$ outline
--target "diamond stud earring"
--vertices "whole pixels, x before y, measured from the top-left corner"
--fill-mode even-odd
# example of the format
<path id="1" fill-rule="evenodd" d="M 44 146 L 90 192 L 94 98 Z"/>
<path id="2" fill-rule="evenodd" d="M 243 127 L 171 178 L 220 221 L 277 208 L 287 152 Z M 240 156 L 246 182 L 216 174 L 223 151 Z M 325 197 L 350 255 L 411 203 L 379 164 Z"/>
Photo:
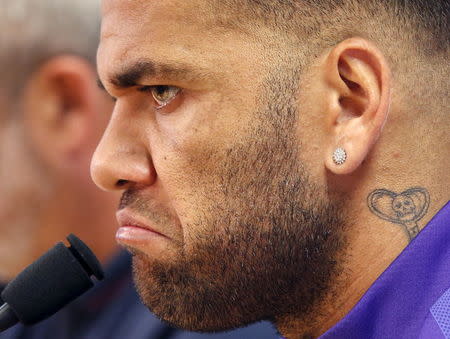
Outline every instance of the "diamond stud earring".
<path id="1" fill-rule="evenodd" d="M 337 147 L 333 154 L 333 160 L 336 165 L 340 165 L 344 164 L 347 159 L 347 154 L 345 150 L 341 147 Z"/>

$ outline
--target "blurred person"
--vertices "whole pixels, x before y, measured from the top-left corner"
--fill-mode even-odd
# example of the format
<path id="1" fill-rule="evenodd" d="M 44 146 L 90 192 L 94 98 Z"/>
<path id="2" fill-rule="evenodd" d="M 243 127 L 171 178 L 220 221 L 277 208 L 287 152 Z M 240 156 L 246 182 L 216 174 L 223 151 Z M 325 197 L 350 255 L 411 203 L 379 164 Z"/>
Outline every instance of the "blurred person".
<path id="1" fill-rule="evenodd" d="M 132 284 L 130 259 L 127 253 L 118 251 L 113 235 L 118 226 L 113 213 L 119 198 L 102 192 L 93 184 L 89 174 L 90 158 L 107 123 L 112 106 L 111 98 L 98 89 L 95 62 L 100 23 L 98 2 L 90 0 L 68 2 L 53 0 L 30 1 L 26 0 L 10 1 L 0 0 L 0 66 L 2 70 L 0 80 L 0 187 L 3 197 L 0 201 L 0 281 L 6 283 L 58 241 L 64 240 L 69 233 L 74 233 L 86 242 L 106 266 L 106 280 L 49 319 L 31 327 L 19 325 L 1 334 L 0 338 L 41 339 L 88 338 L 129 339 L 152 338 L 241 338 L 246 337 L 273 338 L 275 333 L 269 325 L 252 327 L 238 332 L 206 337 L 192 333 L 182 332 L 160 322 L 141 304 Z"/>
<path id="2" fill-rule="evenodd" d="M 117 214 L 120 226 L 116 239 L 133 253 L 135 280 L 142 299 L 153 312 L 170 323 L 190 330 L 207 331 L 230 329 L 263 319 L 272 321 L 286 338 L 449 338 L 450 300 L 450 207 L 448 203 L 450 192 L 450 116 L 448 111 L 449 45 L 449 1 L 287 0 L 204 0 L 182 1 L 104 0 L 101 39 L 97 60 L 101 84 L 116 101 L 110 122 L 93 158 L 91 173 L 100 188 L 124 193 Z"/>

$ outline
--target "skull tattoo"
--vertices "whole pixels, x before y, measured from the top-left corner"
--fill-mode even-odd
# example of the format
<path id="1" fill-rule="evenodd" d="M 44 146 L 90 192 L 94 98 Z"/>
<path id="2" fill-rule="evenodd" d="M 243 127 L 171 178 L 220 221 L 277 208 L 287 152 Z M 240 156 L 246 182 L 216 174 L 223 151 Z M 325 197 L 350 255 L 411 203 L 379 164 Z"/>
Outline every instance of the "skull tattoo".
<path id="1" fill-rule="evenodd" d="M 392 207 L 395 212 L 400 220 L 405 221 L 405 222 L 414 220 L 416 216 L 416 207 L 413 200 L 409 196 L 399 195 L 399 196 L 395 197 L 392 203 Z"/>
<path id="2" fill-rule="evenodd" d="M 381 218 L 388 221 L 402 226 L 410 242 L 421 231 L 417 222 L 422 219 L 428 210 L 430 199 L 428 191 L 424 188 L 420 187 L 414 187 L 399 193 L 394 192 L 384 189 L 378 189 L 372 192 L 368 197 L 368 205 L 372 213 Z"/>

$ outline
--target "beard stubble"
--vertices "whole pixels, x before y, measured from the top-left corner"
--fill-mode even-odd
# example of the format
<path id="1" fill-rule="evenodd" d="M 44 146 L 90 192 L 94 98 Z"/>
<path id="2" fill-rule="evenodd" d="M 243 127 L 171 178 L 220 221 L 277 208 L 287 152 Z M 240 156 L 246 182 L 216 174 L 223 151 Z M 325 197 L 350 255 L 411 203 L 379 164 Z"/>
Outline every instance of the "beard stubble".
<path id="1" fill-rule="evenodd" d="M 207 196 L 208 205 L 198 206 L 199 217 L 194 223 L 182 227 L 205 231 L 183 240 L 191 245 L 190 251 L 181 250 L 175 263 L 162 262 L 136 251 L 133 258 L 133 268 L 136 285 L 142 300 L 158 317 L 174 326 L 189 330 L 206 332 L 226 330 L 247 325 L 256 321 L 265 320 L 273 321 L 280 316 L 293 314 L 307 317 L 325 295 L 338 271 L 337 258 L 345 243 L 342 204 L 326 194 L 325 190 L 312 182 L 300 160 L 300 147 L 296 131 L 297 113 L 295 100 L 299 76 L 294 69 L 284 69 L 270 75 L 266 80 L 261 101 L 261 108 L 257 113 L 258 121 L 246 138 L 247 142 L 208 156 L 218 166 L 206 181 L 197 180 L 197 193 Z M 147 214 L 145 201 L 138 192 L 128 191 L 122 205 L 139 201 L 137 211 Z M 169 213 L 160 212 L 161 218 L 170 221 Z"/>

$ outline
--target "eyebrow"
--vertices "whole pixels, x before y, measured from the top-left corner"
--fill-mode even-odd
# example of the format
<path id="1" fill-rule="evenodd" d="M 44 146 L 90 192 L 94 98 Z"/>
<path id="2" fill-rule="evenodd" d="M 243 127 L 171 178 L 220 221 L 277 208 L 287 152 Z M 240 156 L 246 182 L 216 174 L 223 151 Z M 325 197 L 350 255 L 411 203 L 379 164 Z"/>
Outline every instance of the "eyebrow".
<path id="1" fill-rule="evenodd" d="M 160 77 L 168 80 L 173 79 L 188 81 L 203 79 L 211 75 L 209 73 L 201 69 L 195 69 L 189 65 L 178 63 L 158 63 L 148 60 L 139 60 L 130 63 L 122 67 L 122 69 L 111 76 L 108 81 L 118 89 L 123 89 L 138 86 L 140 81 L 146 78 L 156 78 Z M 97 82 L 100 89 L 105 89 L 104 84 L 99 79 Z"/>

